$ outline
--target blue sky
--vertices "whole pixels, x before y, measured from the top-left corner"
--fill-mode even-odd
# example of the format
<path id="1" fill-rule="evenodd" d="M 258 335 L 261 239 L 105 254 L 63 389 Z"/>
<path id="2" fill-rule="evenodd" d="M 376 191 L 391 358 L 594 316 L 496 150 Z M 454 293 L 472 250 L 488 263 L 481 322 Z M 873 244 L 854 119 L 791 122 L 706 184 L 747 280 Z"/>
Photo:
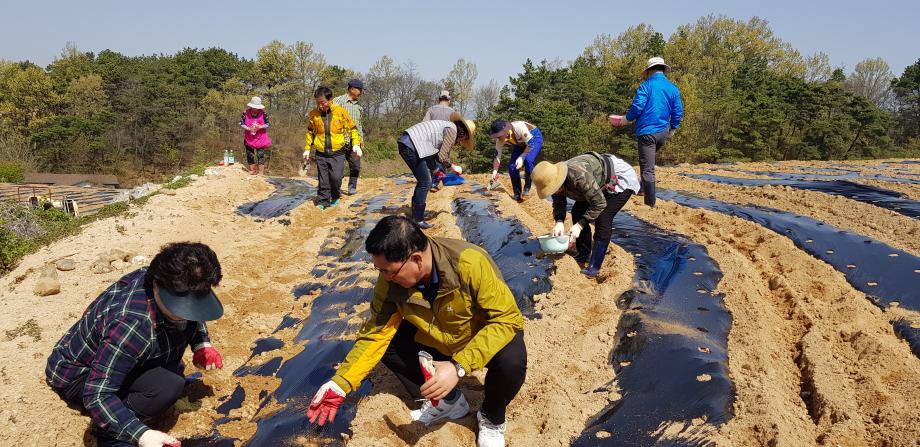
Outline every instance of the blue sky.
<path id="1" fill-rule="evenodd" d="M 66 1 L 32 0 L 21 2 L 3 0 L 5 16 L 0 31 L 0 59 L 30 60 L 42 65 L 49 63 L 70 40 L 85 52 L 110 49 L 130 55 L 174 52 L 185 47 L 221 47 L 245 57 L 254 57 L 257 49 L 274 38 L 289 43 L 299 40 L 311 42 L 326 56 L 328 62 L 364 71 L 385 54 L 401 63 L 411 60 L 427 79 L 441 79 L 459 57 L 477 63 L 480 83 L 493 79 L 505 84 L 527 58 L 571 60 L 600 33 L 618 34 L 631 25 L 647 22 L 667 37 L 680 25 L 695 22 L 699 17 L 712 13 L 742 19 L 758 16 L 769 21 L 776 35 L 792 44 L 804 54 L 823 51 L 829 55 L 833 66 L 845 65 L 848 73 L 857 62 L 868 57 L 884 57 L 896 75 L 920 58 L 920 0 L 833 1 L 781 0 L 751 2 L 714 0 L 623 2 L 567 0 L 435 2 L 431 1 L 220 1 L 204 0 L 112 1 Z"/>

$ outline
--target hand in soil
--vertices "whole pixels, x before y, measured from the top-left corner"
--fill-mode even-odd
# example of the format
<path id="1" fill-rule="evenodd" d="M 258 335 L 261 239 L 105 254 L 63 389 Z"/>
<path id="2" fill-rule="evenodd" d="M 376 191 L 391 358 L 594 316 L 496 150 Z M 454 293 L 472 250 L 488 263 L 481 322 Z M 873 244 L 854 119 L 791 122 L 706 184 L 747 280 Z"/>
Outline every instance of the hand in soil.
<path id="1" fill-rule="evenodd" d="M 334 421 L 337 410 L 345 398 L 345 392 L 334 382 L 330 380 L 323 385 L 316 393 L 307 411 L 307 417 L 311 423 L 316 423 L 320 426 L 324 425 L 327 421 L 330 422 Z"/>

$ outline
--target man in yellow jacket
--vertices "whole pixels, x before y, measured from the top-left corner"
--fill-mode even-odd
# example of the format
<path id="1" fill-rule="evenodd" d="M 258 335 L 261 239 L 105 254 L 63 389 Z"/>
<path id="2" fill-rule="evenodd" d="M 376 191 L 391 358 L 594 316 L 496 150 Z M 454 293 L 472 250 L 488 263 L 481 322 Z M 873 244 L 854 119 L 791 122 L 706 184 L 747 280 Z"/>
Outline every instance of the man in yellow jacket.
<path id="1" fill-rule="evenodd" d="M 329 88 L 322 86 L 315 91 L 314 96 L 317 106 L 309 112 L 305 144 L 303 158 L 305 162 L 309 161 L 311 149 L 315 151 L 315 159 L 317 168 L 318 184 L 317 196 L 315 202 L 317 208 L 322 209 L 338 204 L 341 193 L 341 185 L 344 174 L 344 167 L 346 155 L 343 149 L 346 143 L 345 134 L 349 132 L 351 145 L 360 148 L 361 140 L 355 123 L 344 108 L 332 102 L 332 92 Z"/>
<path id="2" fill-rule="evenodd" d="M 483 249 L 464 241 L 426 236 L 413 221 L 403 216 L 386 216 L 370 233 L 364 245 L 379 273 L 371 306 L 371 315 L 359 332 L 355 344 L 332 378 L 317 391 L 307 412 L 309 420 L 321 424 L 334 419 L 336 411 L 347 393 L 357 389 L 362 381 L 381 359 L 403 384 L 412 396 L 426 399 L 421 408 L 411 412 L 412 419 L 427 424 L 464 417 L 469 411 L 467 400 L 457 387 L 458 381 L 470 371 L 486 368 L 484 399 L 477 416 L 479 424 L 478 444 L 482 447 L 504 446 L 505 409 L 525 381 L 527 358 L 523 335 L 523 318 L 512 294 L 495 263 Z M 430 377 L 426 380 L 420 367 L 420 351 L 429 352 L 435 361 Z"/>

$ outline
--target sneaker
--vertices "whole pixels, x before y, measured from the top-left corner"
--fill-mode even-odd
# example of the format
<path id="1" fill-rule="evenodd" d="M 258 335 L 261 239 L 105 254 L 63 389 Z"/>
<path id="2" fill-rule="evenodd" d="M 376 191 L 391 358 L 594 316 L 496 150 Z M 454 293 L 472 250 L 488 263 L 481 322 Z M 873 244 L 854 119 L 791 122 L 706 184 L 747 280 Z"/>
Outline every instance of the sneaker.
<path id="1" fill-rule="evenodd" d="M 440 401 L 437 407 L 432 406 L 430 400 L 425 400 L 420 410 L 411 411 L 410 416 L 413 421 L 418 421 L 427 425 L 447 419 L 454 420 L 459 419 L 465 416 L 469 413 L 469 404 L 461 392 L 458 398 L 452 405 L 444 401 Z"/>
<path id="2" fill-rule="evenodd" d="M 333 207 L 338 205 L 340 200 L 341 199 L 335 199 L 330 203 L 329 207 Z"/>
<path id="3" fill-rule="evenodd" d="M 316 208 L 320 210 L 323 210 L 327 208 L 327 206 L 325 205 L 319 204 L 321 205 L 316 205 Z"/>
<path id="4" fill-rule="evenodd" d="M 347 194 L 350 195 L 355 195 L 356 193 L 356 187 L 349 187 L 348 190 Z"/>
<path id="5" fill-rule="evenodd" d="M 506 428 L 506 423 L 498 424 L 494 424 L 487 419 L 481 412 L 477 412 L 477 417 L 479 428 L 477 443 L 479 447 L 505 447 L 505 442 L 504 435 Z"/>
<path id="6" fill-rule="evenodd" d="M 529 196 L 530 192 L 530 187 L 525 187 L 523 191 L 523 196 Z"/>
<path id="7" fill-rule="evenodd" d="M 521 195 L 517 194 L 515 195 L 514 196 L 514 200 L 520 203 L 523 202 L 523 199 Z"/>

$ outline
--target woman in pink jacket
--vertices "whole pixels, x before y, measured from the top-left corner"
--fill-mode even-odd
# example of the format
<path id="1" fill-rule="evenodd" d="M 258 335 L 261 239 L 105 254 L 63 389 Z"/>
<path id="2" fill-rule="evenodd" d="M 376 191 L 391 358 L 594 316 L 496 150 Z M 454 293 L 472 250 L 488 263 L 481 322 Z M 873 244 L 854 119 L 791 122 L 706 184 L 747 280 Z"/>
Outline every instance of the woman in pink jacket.
<path id="1" fill-rule="evenodd" d="M 250 174 L 254 175 L 259 174 L 264 174 L 265 170 L 265 149 L 271 146 L 272 142 L 268 135 L 266 130 L 269 126 L 269 121 L 260 97 L 253 97 L 247 105 L 247 109 L 242 115 L 240 121 L 240 125 L 244 130 L 244 144 L 248 165 L 249 163 Z"/>

